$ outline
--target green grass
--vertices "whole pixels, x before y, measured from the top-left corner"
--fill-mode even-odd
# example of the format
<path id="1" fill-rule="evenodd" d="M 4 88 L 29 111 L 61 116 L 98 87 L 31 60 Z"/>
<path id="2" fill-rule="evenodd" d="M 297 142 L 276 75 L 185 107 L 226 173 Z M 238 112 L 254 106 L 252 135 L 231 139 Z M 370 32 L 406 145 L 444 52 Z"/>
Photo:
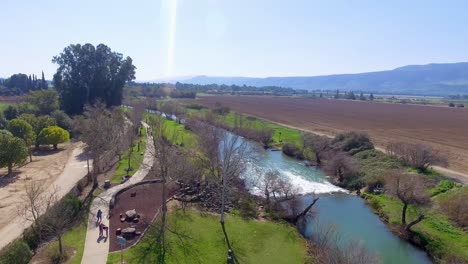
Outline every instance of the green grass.
<path id="1" fill-rule="evenodd" d="M 62 235 L 62 244 L 65 250 L 70 254 L 70 252 L 74 252 L 70 259 L 67 260 L 66 264 L 80 264 L 83 256 L 85 242 L 87 229 L 89 210 L 91 203 L 102 191 L 101 189 L 96 189 L 93 193 L 88 199 L 83 202 L 83 212 L 80 217 L 74 225 Z M 54 241 L 46 246 L 45 251 L 49 255 L 57 254 L 58 250 L 58 242 L 54 240 Z"/>
<path id="2" fill-rule="evenodd" d="M 412 228 L 419 236 L 429 244 L 427 246 L 429 251 L 436 256 L 453 257 L 468 261 L 468 234 L 458 227 L 457 227 L 448 220 L 447 217 L 441 214 L 433 208 L 432 208 L 425 212 L 426 219 Z M 384 214 L 387 215 L 390 224 L 396 226 L 401 224 L 401 216 L 402 206 L 401 202 L 386 195 L 368 195 L 375 201 L 371 203 L 377 203 Z M 409 207 L 407 215 L 407 223 L 418 217 L 417 212 L 415 207 Z"/>
<path id="3" fill-rule="evenodd" d="M 144 155 L 143 155 L 146 149 L 146 129 L 143 126 L 141 136 L 134 141 L 133 148 L 133 152 L 131 156 L 130 162 L 130 166 L 134 169 L 128 173 L 131 177 L 139 168 L 143 160 Z M 114 175 L 110 179 L 111 183 L 120 183 L 123 176 L 127 174 L 126 169 L 128 168 L 128 164 L 130 155 L 130 149 L 123 154 L 121 159 L 118 163 Z M 138 151 L 138 142 L 141 141 L 140 146 L 140 151 Z"/>
<path id="4" fill-rule="evenodd" d="M 286 263 L 306 263 L 306 242 L 293 227 L 284 224 L 269 222 L 260 222 L 252 220 L 243 220 L 240 216 L 226 215 L 226 226 L 236 257 L 243 263 L 273 263 L 277 264 Z M 167 255 L 167 263 L 225 263 L 227 250 L 219 222 L 219 216 L 208 214 L 203 214 L 199 211 L 189 210 L 185 214 L 180 210 L 169 214 L 170 227 L 189 237 L 185 241 L 187 246 L 182 246 L 178 243 L 172 243 L 170 250 Z M 155 263 L 155 252 L 150 233 L 147 234 L 144 239 L 136 246 L 123 252 L 126 263 Z M 113 253 L 109 255 L 107 263 L 120 263 L 120 253 Z M 178 241 L 176 235 L 168 232 L 168 238 L 170 242 Z"/>
<path id="5" fill-rule="evenodd" d="M 184 125 L 178 123 L 178 122 L 161 117 L 154 114 L 147 113 L 146 116 L 148 120 L 148 125 L 151 125 L 151 121 L 149 121 L 152 118 L 160 118 L 161 121 L 163 121 L 165 128 L 164 127 L 165 132 L 164 133 L 167 139 L 176 145 L 180 146 L 185 149 L 193 149 L 197 147 L 197 138 L 195 134 L 185 129 Z"/>
<path id="6" fill-rule="evenodd" d="M 298 146 L 302 146 L 302 141 L 301 137 L 302 133 L 298 130 L 278 125 L 274 123 L 261 119 L 247 115 L 231 112 L 223 116 L 218 116 L 220 121 L 226 125 L 232 128 L 236 127 L 236 118 L 238 123 L 241 120 L 243 126 L 247 127 L 256 128 L 267 127 L 273 129 L 274 133 L 272 138 L 272 142 L 274 146 L 280 147 L 286 143 L 292 143 Z M 201 116 L 205 114 L 209 110 L 205 109 L 198 110 L 188 108 L 187 112 L 191 114 Z"/>

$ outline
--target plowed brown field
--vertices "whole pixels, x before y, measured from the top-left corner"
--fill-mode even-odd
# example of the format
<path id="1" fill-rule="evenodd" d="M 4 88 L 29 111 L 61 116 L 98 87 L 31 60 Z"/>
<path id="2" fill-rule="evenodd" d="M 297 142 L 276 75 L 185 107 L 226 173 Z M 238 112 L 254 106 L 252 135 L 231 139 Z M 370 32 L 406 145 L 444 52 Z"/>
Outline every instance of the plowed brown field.
<path id="1" fill-rule="evenodd" d="M 197 103 L 212 107 L 219 102 L 235 111 L 259 117 L 283 124 L 307 130 L 330 134 L 334 134 L 338 132 L 354 130 L 367 132 L 378 146 L 383 147 L 390 141 L 396 141 L 413 142 L 429 144 L 447 154 L 450 159 L 450 168 L 461 172 L 468 173 L 468 109 L 412 105 L 366 102 L 358 101 L 297 98 L 288 97 L 222 96 L 207 96 L 196 99 Z"/>

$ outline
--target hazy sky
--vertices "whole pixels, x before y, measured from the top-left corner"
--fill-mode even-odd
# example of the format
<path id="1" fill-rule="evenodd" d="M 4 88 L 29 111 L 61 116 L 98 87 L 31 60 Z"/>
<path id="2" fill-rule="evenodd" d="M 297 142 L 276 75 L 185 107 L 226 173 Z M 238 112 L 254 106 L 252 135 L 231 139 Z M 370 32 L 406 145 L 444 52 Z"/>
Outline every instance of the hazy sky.
<path id="1" fill-rule="evenodd" d="M 468 1 L 370 1 L 258 0 L 86 0 L 75 1 L 63 0 L 2 0 L 0 4 L 0 78 L 19 72 L 40 74 L 43 69 L 47 78 L 51 78 L 57 67 L 50 60 L 71 43 L 104 43 L 114 50 L 132 57 L 137 68 L 137 80 L 145 80 L 163 78 L 167 76 L 207 75 L 228 76 L 282 76 L 315 75 L 383 70 L 409 64 L 424 64 L 434 62 L 453 62 L 468 61 Z"/>

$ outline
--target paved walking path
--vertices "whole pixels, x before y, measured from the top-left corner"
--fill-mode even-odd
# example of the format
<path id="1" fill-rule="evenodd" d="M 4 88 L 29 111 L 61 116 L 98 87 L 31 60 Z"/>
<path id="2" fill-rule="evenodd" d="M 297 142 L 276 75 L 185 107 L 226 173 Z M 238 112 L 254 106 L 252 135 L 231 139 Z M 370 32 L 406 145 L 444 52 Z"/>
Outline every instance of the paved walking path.
<path id="1" fill-rule="evenodd" d="M 153 140 L 151 133 L 147 133 L 147 141 L 146 148 L 142 164 L 140 166 L 139 170 L 128 180 L 124 183 L 109 189 L 105 192 L 101 194 L 93 200 L 90 210 L 83 256 L 81 264 L 103 264 L 107 262 L 107 260 L 109 249 L 109 241 L 103 240 L 104 239 L 99 240 L 99 229 L 96 223 L 96 214 L 99 208 L 103 213 L 102 223 L 109 227 L 109 221 L 107 217 L 109 214 L 109 204 L 113 194 L 122 189 L 130 185 L 134 184 L 143 180 L 151 168 L 154 162 L 154 145 L 152 144 Z M 143 122 L 143 124 L 148 130 L 148 125 Z"/>
<path id="2" fill-rule="evenodd" d="M 62 172 L 54 182 L 52 186 L 49 187 L 48 191 L 50 192 L 57 191 L 58 198 L 60 198 L 67 194 L 76 184 L 80 180 L 87 175 L 87 162 L 82 156 L 83 150 L 83 146 L 81 145 L 73 150 Z M 0 229 L 0 249 L 4 247 L 11 242 L 22 235 L 23 231 L 33 223 L 24 221 L 23 217 L 18 216 L 10 220 L 10 224 Z"/>

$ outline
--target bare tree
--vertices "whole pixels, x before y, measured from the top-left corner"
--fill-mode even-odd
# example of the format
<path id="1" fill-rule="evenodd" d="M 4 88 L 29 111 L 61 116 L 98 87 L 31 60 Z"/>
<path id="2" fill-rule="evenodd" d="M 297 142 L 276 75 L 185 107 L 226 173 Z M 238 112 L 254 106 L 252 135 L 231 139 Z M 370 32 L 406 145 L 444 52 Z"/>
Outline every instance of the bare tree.
<path id="1" fill-rule="evenodd" d="M 448 158 L 439 151 L 434 149 L 430 145 L 417 144 L 398 142 L 390 142 L 387 147 L 387 152 L 391 155 L 402 159 L 404 163 L 419 170 L 425 171 L 430 165 L 435 165 L 448 166 Z"/>
<path id="2" fill-rule="evenodd" d="M 324 170 L 336 179 L 338 183 L 343 183 L 346 178 L 353 176 L 356 172 L 356 166 L 352 158 L 340 151 L 333 155 L 331 159 L 325 164 Z"/>
<path id="3" fill-rule="evenodd" d="M 98 186 L 97 175 L 100 173 L 101 167 L 105 165 L 118 154 L 124 138 L 125 128 L 127 126 L 123 115 L 121 111 L 107 109 L 103 103 L 98 103 L 93 106 L 86 106 L 85 108 L 84 117 L 78 118 L 75 124 L 75 130 L 80 134 L 80 138 L 86 145 L 85 151 L 87 155 L 93 159 L 93 188 Z"/>
<path id="4" fill-rule="evenodd" d="M 302 140 L 304 145 L 304 149 L 308 148 L 312 150 L 315 156 L 315 162 L 317 166 L 321 166 L 322 165 L 322 161 L 330 150 L 331 148 L 331 139 L 330 139 L 326 137 L 317 135 L 310 133 L 304 133 L 302 136 Z"/>
<path id="5" fill-rule="evenodd" d="M 314 230 L 316 230 L 309 240 L 308 254 L 316 261 L 313 263 L 324 264 L 359 264 L 363 263 L 370 264 L 375 264 L 379 263 L 379 258 L 358 242 L 357 241 L 343 242 L 342 238 L 334 225 L 323 225 L 317 224 Z"/>
<path id="6" fill-rule="evenodd" d="M 450 192 L 447 198 L 441 201 L 441 207 L 442 211 L 446 213 L 448 217 L 458 224 L 460 226 L 465 228 L 468 227 L 468 202 L 467 204 L 468 198 L 468 187 L 465 186 L 454 192 Z"/>
<path id="7" fill-rule="evenodd" d="M 231 253 L 233 251 L 225 226 L 225 206 L 231 184 L 238 178 L 244 169 L 244 159 L 247 152 L 247 147 L 246 142 L 241 140 L 240 137 L 234 134 L 229 134 L 225 131 L 217 127 L 206 124 L 200 123 L 197 129 L 197 133 L 199 137 L 199 143 L 203 156 L 201 159 L 204 166 L 209 172 L 212 179 L 217 180 L 219 187 L 221 200 L 220 215 L 220 222 L 227 246 Z"/>
<path id="8" fill-rule="evenodd" d="M 409 205 L 414 205 L 423 206 L 429 204 L 430 202 L 429 196 L 425 189 L 425 183 L 423 177 L 419 175 L 415 174 L 406 173 L 399 170 L 390 170 L 385 177 L 386 182 L 385 187 L 386 191 L 391 195 L 399 199 L 403 204 L 401 219 L 401 221 L 406 231 L 410 231 L 411 227 L 422 221 L 425 217 L 424 214 L 420 214 L 417 219 L 414 220 L 407 224 L 406 217 L 407 209 Z"/>
<path id="9" fill-rule="evenodd" d="M 265 148 L 268 148 L 270 145 L 270 143 L 274 133 L 273 129 L 270 127 L 265 126 L 267 125 L 263 125 L 259 128 L 255 129 L 256 136 L 256 140 L 262 143 Z"/>
<path id="10" fill-rule="evenodd" d="M 25 193 L 21 198 L 21 202 L 18 207 L 18 214 L 26 221 L 32 223 L 32 227 L 34 232 L 38 235 L 39 239 L 42 240 L 42 228 L 41 223 L 39 220 L 40 216 L 45 213 L 48 208 L 50 208 L 52 200 L 47 196 L 45 182 L 31 180 L 25 184 Z"/>
<path id="11" fill-rule="evenodd" d="M 73 221 L 75 214 L 73 207 L 63 200 L 59 202 L 56 195 L 51 195 L 46 198 L 50 200 L 50 204 L 55 204 L 49 208 L 45 214 L 45 218 L 43 222 L 44 229 L 50 234 L 58 241 L 59 249 L 59 254 L 61 260 L 64 256 L 64 253 L 62 241 L 62 236 L 64 232 L 68 229 Z"/>

